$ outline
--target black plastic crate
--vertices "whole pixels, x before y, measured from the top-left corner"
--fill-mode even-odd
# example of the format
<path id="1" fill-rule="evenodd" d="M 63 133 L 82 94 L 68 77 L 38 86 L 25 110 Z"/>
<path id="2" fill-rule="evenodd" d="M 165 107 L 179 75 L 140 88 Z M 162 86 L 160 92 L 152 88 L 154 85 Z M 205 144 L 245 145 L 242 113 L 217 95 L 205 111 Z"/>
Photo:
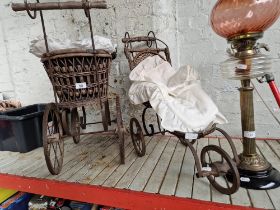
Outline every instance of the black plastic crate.
<path id="1" fill-rule="evenodd" d="M 0 112 L 0 151 L 9 151 L 25 153 L 34 149 L 42 146 L 42 121 L 45 105 L 46 104 L 36 104 L 4 112 Z"/>

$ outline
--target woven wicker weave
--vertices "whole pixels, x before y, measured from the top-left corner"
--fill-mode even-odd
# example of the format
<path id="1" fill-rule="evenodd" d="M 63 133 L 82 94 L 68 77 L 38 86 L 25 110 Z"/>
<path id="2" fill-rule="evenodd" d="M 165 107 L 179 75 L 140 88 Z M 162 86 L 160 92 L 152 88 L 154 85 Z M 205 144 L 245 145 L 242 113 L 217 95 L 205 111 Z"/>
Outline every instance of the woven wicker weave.
<path id="1" fill-rule="evenodd" d="M 132 70 L 142 61 L 148 57 L 156 55 L 160 56 L 163 59 L 167 61 L 171 64 L 170 54 L 168 46 L 162 41 L 156 38 L 154 32 L 153 33 L 152 31 L 148 33 L 148 36 L 144 36 L 136 37 L 131 38 L 128 32 L 126 32 L 125 36 L 126 37 L 122 39 L 122 41 L 125 45 L 124 50 L 124 52 L 129 63 L 130 70 Z"/>
<path id="2" fill-rule="evenodd" d="M 45 69 L 53 86 L 53 89 L 59 100 L 59 106 L 68 107 L 87 105 L 91 103 L 96 103 L 98 99 L 104 100 L 107 96 L 108 84 L 108 77 L 111 66 L 112 56 L 108 52 L 101 50 L 93 52 L 80 49 L 68 49 L 49 53 L 44 55 L 42 59 Z"/>

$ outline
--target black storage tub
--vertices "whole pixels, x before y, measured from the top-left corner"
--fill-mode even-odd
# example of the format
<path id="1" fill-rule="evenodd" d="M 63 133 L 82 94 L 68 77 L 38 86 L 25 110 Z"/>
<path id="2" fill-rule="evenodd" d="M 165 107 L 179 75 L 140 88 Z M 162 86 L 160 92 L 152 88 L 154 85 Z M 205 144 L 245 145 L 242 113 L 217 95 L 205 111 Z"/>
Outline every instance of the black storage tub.
<path id="1" fill-rule="evenodd" d="M 25 153 L 42 146 L 42 121 L 45 105 L 46 104 L 36 104 L 4 112 L 0 112 L 0 151 L 9 151 Z"/>

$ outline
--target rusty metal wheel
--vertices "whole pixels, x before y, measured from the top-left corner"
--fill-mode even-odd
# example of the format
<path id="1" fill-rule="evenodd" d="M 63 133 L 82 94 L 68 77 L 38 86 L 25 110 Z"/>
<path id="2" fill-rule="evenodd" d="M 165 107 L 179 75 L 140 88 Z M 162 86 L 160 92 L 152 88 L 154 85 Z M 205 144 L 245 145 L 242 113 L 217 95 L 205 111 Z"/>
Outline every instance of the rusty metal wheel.
<path id="1" fill-rule="evenodd" d="M 215 145 L 209 145 L 205 147 L 204 147 L 201 152 L 201 156 L 202 170 L 204 170 L 208 171 L 212 173 L 213 171 L 213 175 L 206 176 L 214 188 L 220 192 L 224 194 L 228 194 L 229 195 L 234 193 L 239 189 L 240 185 L 240 177 L 236 164 L 225 151 L 221 148 Z M 226 176 L 229 172 L 230 174 L 231 172 L 232 178 L 231 182 L 229 182 Z"/>
<path id="2" fill-rule="evenodd" d="M 51 174 L 55 175 L 59 174 L 62 168 L 63 163 L 64 149 L 64 143 L 62 138 L 63 132 L 62 124 L 60 118 L 59 111 L 54 103 L 51 103 L 46 106 L 43 117 L 42 129 L 43 135 L 43 141 L 44 153 L 47 166 Z"/>
<path id="3" fill-rule="evenodd" d="M 70 134 L 69 125 L 69 121 L 68 110 L 64 109 L 62 109 L 61 112 L 61 118 L 63 130 L 65 135 L 72 135 Z"/>
<path id="4" fill-rule="evenodd" d="M 123 126 L 122 116 L 121 112 L 120 101 L 119 96 L 116 96 L 116 109 L 117 125 L 117 132 L 119 140 L 120 155 L 121 159 L 121 164 L 124 164 L 125 162 L 125 157 L 124 140 L 125 130 Z"/>
<path id="5" fill-rule="evenodd" d="M 77 144 L 80 142 L 80 120 L 79 115 L 77 109 L 78 108 L 73 108 L 71 111 L 71 135 L 73 138 L 74 143 Z"/>
<path id="6" fill-rule="evenodd" d="M 133 145 L 138 156 L 141 157 L 145 155 L 146 151 L 146 146 L 142 129 L 139 122 L 136 118 L 132 118 L 130 121 L 130 133 L 133 144 Z"/>
<path id="7" fill-rule="evenodd" d="M 231 148 L 233 156 L 233 159 L 236 163 L 236 165 L 239 165 L 240 161 L 237 151 L 232 139 L 225 131 L 220 128 L 216 128 L 216 131 L 220 132 L 225 138 L 228 142 Z"/>

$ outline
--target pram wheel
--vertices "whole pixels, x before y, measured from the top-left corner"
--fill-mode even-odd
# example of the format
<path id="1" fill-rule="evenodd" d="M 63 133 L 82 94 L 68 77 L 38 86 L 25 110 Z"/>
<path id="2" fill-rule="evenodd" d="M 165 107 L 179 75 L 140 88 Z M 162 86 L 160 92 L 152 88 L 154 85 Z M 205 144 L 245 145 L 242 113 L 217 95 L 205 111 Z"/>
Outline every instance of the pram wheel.
<path id="1" fill-rule="evenodd" d="M 141 157 L 145 155 L 146 151 L 146 147 L 144 138 L 143 134 L 142 129 L 139 122 L 136 118 L 132 118 L 130 121 L 130 132 L 132 141 L 136 152 L 139 157 Z"/>
<path id="2" fill-rule="evenodd" d="M 77 109 L 78 108 L 73 108 L 71 111 L 71 135 L 73 138 L 74 143 L 77 144 L 80 142 L 80 122 L 79 115 Z"/>
<path id="3" fill-rule="evenodd" d="M 43 131 L 43 143 L 45 159 L 47 164 L 47 166 L 51 174 L 55 175 L 59 174 L 62 168 L 63 163 L 64 149 L 64 143 L 62 138 L 63 132 L 62 124 L 60 118 L 59 111 L 54 103 L 51 103 L 46 106 L 43 118 L 42 133 Z"/>
<path id="4" fill-rule="evenodd" d="M 62 125 L 64 133 L 64 135 L 70 135 L 69 125 L 68 110 L 64 110 L 62 109 L 60 113 L 61 113 L 61 117 Z"/>
<path id="5" fill-rule="evenodd" d="M 240 178 L 238 170 L 236 166 L 236 164 L 230 157 L 223 149 L 215 145 L 210 145 L 205 147 L 204 147 L 201 152 L 201 161 L 202 165 L 204 171 L 210 171 L 208 172 L 212 174 L 206 177 L 208 178 L 208 179 L 214 188 L 220 192 L 229 195 L 234 193 L 239 189 L 240 183 Z M 231 182 L 228 181 L 226 176 L 229 172 L 230 173 L 232 177 L 232 178 Z"/>
<path id="6" fill-rule="evenodd" d="M 117 132 L 119 140 L 120 155 L 121 159 L 121 164 L 125 164 L 125 155 L 124 142 L 124 138 L 125 130 L 123 126 L 122 116 L 121 112 L 120 101 L 119 96 L 116 96 L 116 109 L 117 125 Z"/>

